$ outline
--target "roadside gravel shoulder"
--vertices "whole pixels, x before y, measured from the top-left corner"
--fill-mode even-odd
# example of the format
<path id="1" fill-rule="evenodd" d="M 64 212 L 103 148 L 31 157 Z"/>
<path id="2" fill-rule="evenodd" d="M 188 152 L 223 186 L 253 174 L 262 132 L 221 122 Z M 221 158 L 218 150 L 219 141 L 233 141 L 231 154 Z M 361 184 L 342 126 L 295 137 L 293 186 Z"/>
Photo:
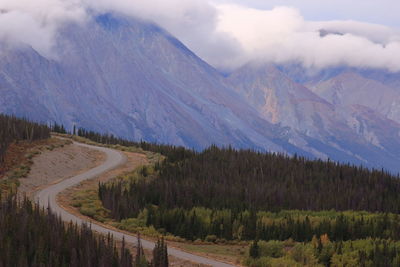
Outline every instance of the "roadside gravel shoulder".
<path id="1" fill-rule="evenodd" d="M 32 166 L 28 176 L 19 180 L 20 184 L 18 191 L 20 195 L 25 195 L 30 198 L 38 191 L 48 186 L 87 171 L 95 167 L 105 161 L 106 155 L 99 151 L 79 146 L 75 144 L 72 144 L 61 147 L 52 150 L 47 150 L 34 157 Z"/>

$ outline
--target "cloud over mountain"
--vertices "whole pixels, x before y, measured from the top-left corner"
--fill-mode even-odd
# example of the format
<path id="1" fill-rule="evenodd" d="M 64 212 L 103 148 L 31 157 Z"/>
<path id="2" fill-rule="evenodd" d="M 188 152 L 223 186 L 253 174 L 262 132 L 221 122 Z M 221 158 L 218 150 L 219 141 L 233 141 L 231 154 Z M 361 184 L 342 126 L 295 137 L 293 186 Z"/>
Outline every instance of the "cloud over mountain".
<path id="1" fill-rule="evenodd" d="M 307 22 L 295 8 L 279 7 L 269 10 L 260 10 L 234 5 L 223 5 L 218 7 L 220 19 L 218 29 L 235 37 L 243 47 L 244 52 L 242 60 L 261 60 L 269 62 L 282 63 L 294 61 L 299 62 L 310 68 L 322 68 L 340 65 L 345 65 L 355 67 L 387 68 L 392 71 L 400 71 L 400 34 L 385 26 L 349 21 L 317 22 Z M 323 36 L 319 34 L 321 29 L 342 33 Z"/>
<path id="2" fill-rule="evenodd" d="M 37 0 L 33 1 L 27 0 L 0 0 L 0 40 L 2 40 L 2 46 L 18 47 L 22 45 L 27 45 L 31 46 L 40 53 L 49 56 L 53 55 L 52 50 L 59 27 L 66 23 L 70 23 L 83 22 L 86 17 L 86 11 L 80 0 Z"/>
<path id="3" fill-rule="evenodd" d="M 114 12 L 155 22 L 176 36 L 192 50 L 209 63 L 221 69 L 234 69 L 250 61 L 258 60 L 277 63 L 295 62 L 300 63 L 309 68 L 322 68 L 341 65 L 356 67 L 385 68 L 393 72 L 400 71 L 400 32 L 385 26 L 352 21 L 307 21 L 297 9 L 290 7 L 278 7 L 268 10 L 256 9 L 239 5 L 215 3 L 201 0 L 133 0 L 38 0 L 34 2 L 26 0 L 0 0 L 0 39 L 5 40 L 1 45 L 8 44 L 14 47 L 18 44 L 30 45 L 40 53 L 51 57 L 52 49 L 57 37 L 57 30 L 65 23 L 84 23 L 94 15 L 106 12 Z M 320 34 L 320 30 L 341 34 Z"/>

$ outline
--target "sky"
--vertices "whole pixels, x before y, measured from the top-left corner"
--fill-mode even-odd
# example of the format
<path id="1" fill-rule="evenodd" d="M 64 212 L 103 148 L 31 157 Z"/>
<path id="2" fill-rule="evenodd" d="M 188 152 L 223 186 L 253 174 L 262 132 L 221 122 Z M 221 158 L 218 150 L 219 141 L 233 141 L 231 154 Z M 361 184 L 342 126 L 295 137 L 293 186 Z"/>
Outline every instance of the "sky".
<path id="1" fill-rule="evenodd" d="M 400 0 L 282 0 L 106 0 L 0 0 L 0 53 L 28 45 L 44 56 L 57 58 L 53 49 L 57 42 L 59 29 L 70 23 L 87 25 L 96 14 L 113 13 L 119 16 L 128 16 L 145 20 L 158 24 L 180 40 L 198 55 L 210 64 L 222 70 L 234 70 L 248 63 L 257 61 L 280 64 L 299 63 L 308 68 L 319 69 L 343 65 L 352 67 L 373 68 L 383 68 L 393 72 L 400 71 L 400 19 L 396 13 L 400 8 Z"/>
<path id="2" fill-rule="evenodd" d="M 363 21 L 377 24 L 381 24 L 393 27 L 400 27 L 400 20 L 399 15 L 400 5 L 400 1 L 396 0 L 322 0 L 219 0 L 218 3 L 234 3 L 261 9 L 270 9 L 276 6 L 289 6 L 297 8 L 300 10 L 302 15 L 308 20 L 352 20 Z"/>

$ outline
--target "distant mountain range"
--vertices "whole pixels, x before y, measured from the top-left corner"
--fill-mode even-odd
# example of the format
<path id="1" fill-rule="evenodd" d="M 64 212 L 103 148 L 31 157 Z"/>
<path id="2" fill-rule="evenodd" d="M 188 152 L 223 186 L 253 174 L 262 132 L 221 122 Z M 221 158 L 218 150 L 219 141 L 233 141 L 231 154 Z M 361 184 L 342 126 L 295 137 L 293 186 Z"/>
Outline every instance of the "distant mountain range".
<path id="1" fill-rule="evenodd" d="M 44 122 L 60 122 L 70 129 L 74 125 L 101 132 L 114 134 L 130 139 L 187 146 L 199 150 L 213 144 L 287 153 L 360 164 L 370 167 L 385 168 L 391 171 L 400 171 L 400 74 L 393 74 L 378 70 L 361 70 L 346 68 L 338 68 L 315 72 L 305 69 L 298 65 L 275 66 L 270 64 L 248 64 L 227 76 L 222 74 L 195 55 L 178 40 L 159 27 L 143 21 L 105 14 L 84 25 L 68 25 L 60 32 L 56 48 L 57 59 L 46 58 L 30 47 L 15 49 L 0 54 L 0 112 L 17 115 Z"/>

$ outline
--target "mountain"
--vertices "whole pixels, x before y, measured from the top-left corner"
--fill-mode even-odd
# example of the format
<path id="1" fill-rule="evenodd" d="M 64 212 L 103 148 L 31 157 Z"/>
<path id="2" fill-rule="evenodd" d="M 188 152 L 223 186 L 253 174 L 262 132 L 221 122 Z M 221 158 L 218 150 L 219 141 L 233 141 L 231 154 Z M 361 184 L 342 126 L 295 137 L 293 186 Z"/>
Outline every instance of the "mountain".
<path id="1" fill-rule="evenodd" d="M 318 96 L 302 85 L 294 82 L 275 67 L 269 64 L 263 65 L 253 64 L 249 64 L 232 73 L 228 79 L 232 87 L 236 88 L 237 92 L 243 95 L 250 103 L 254 107 L 260 112 L 263 117 L 272 123 L 279 123 L 285 126 L 289 126 L 308 135 L 321 137 L 326 135 L 328 132 L 317 134 L 322 129 L 328 129 L 332 123 L 331 116 L 334 111 L 333 105 Z M 315 124 L 319 124 L 317 128 Z"/>
<path id="2" fill-rule="evenodd" d="M 348 77 L 344 74 L 337 75 L 335 82 L 329 80 L 317 83 L 315 87 L 308 88 L 313 81 L 321 81 L 329 72 L 322 73 L 319 77 L 313 77 L 303 84 L 296 82 L 276 66 L 269 64 L 248 64 L 234 72 L 228 77 L 228 82 L 268 121 L 292 129 L 300 135 L 313 139 L 304 144 L 297 143 L 296 145 L 306 150 L 311 148 L 318 152 L 322 158 L 327 157 L 338 160 L 347 160 L 355 163 L 354 158 L 358 159 L 360 164 L 368 164 L 372 162 L 383 162 L 381 157 L 385 154 L 385 167 L 394 170 L 398 168 L 397 159 L 400 155 L 397 150 L 400 146 L 399 138 L 400 130 L 400 124 L 389 117 L 388 113 L 395 114 L 395 109 L 400 98 L 396 91 L 377 82 L 365 82 L 366 79 L 360 76 L 354 77 Z M 339 76 L 350 86 L 342 93 L 336 90 L 341 88 L 338 84 Z M 391 110 L 387 109 L 384 116 L 380 110 L 384 110 L 389 100 L 393 102 Z M 335 93 L 342 96 L 340 101 L 335 98 Z M 306 77 L 307 70 L 303 70 L 302 74 Z M 382 91 L 382 85 L 387 91 Z M 357 99 L 353 104 L 352 99 Z M 347 95 L 346 92 L 354 96 Z"/>
<path id="3" fill-rule="evenodd" d="M 310 84 L 310 89 L 323 98 L 336 106 L 343 106 L 360 105 L 371 109 L 381 114 L 385 117 L 400 123 L 400 91 L 386 85 L 378 81 L 364 77 L 362 75 L 355 72 L 344 72 L 330 79 L 318 83 Z"/>
<path id="4" fill-rule="evenodd" d="M 324 82 L 336 76 L 341 70 L 326 73 L 324 78 L 309 79 L 305 74 L 300 82 L 280 68 L 270 65 L 254 66 L 248 65 L 236 71 L 227 78 L 194 54 L 178 40 L 158 26 L 141 20 L 108 14 L 103 14 L 84 24 L 67 25 L 59 31 L 53 57 L 46 57 L 28 46 L 0 53 L 0 112 L 17 115 L 44 122 L 58 122 L 70 129 L 75 125 L 100 132 L 113 134 L 129 139 L 180 145 L 200 150 L 212 144 L 303 155 L 346 162 L 396 171 L 400 170 L 397 163 L 400 158 L 399 127 L 397 122 L 391 120 L 369 106 L 352 105 L 340 107 L 318 93 L 316 88 Z M 297 69 L 296 75 L 301 78 L 301 70 Z M 393 77 L 391 84 L 395 84 L 397 77 Z"/>
<path id="5" fill-rule="evenodd" d="M 255 111 L 230 89 L 223 86 L 218 72 L 200 59 L 174 38 L 157 26 L 139 20 L 103 15 L 86 25 L 70 25 L 61 31 L 57 48 L 57 59 L 48 59 L 30 48 L 12 51 L 0 57 L 0 88 L 1 94 L 0 111 L 25 116 L 45 122 L 57 121 L 71 128 L 73 124 L 102 132 L 108 132 L 138 140 L 143 139 L 148 141 L 174 144 L 197 148 L 203 148 L 213 143 L 224 145 L 234 144 L 239 147 L 251 147 L 281 151 L 285 151 L 281 146 L 272 142 L 268 136 L 275 136 L 275 127 L 262 120 Z"/>

